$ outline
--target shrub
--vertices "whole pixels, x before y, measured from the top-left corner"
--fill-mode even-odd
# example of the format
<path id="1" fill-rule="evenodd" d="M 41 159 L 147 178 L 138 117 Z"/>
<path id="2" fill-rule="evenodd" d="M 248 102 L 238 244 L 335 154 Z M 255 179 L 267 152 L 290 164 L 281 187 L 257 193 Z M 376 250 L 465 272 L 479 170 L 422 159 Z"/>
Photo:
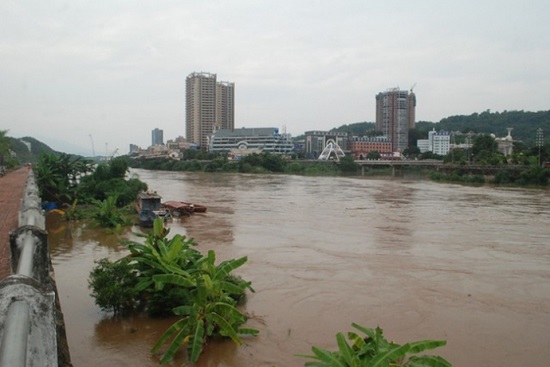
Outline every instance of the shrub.
<path id="1" fill-rule="evenodd" d="M 103 311 L 111 311 L 116 315 L 130 311 L 137 305 L 136 299 L 137 293 L 135 287 L 137 279 L 126 257 L 112 263 L 108 258 L 104 258 L 97 261 L 95 266 L 90 274 L 89 282 L 89 286 L 92 290 L 91 296 L 95 298 L 95 302 Z"/>

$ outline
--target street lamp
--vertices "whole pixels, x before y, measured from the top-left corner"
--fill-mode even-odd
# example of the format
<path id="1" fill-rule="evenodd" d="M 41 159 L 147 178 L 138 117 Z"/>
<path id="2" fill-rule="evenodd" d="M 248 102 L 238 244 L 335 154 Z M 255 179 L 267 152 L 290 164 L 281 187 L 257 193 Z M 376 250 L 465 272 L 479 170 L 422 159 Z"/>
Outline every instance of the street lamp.
<path id="1" fill-rule="evenodd" d="M 541 149 L 544 143 L 543 132 L 542 128 L 538 128 L 536 134 L 536 145 L 538 146 L 539 154 L 539 166 L 541 166 Z"/>

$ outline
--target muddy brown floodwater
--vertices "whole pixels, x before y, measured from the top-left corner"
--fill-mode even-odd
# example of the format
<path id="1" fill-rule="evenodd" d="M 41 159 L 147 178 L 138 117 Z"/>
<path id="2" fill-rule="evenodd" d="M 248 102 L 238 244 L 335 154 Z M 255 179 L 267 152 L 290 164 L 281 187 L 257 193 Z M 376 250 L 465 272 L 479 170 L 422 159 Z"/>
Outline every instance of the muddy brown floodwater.
<path id="1" fill-rule="evenodd" d="M 208 212 L 170 223 L 171 234 L 182 233 L 195 238 L 201 251 L 215 248 L 218 261 L 247 255 L 250 260 L 236 272 L 252 282 L 256 292 L 249 295 L 244 311 L 252 316 L 246 325 L 260 329 L 260 336 L 247 338 L 243 346 L 237 347 L 231 342 L 209 344 L 196 367 L 231 366 L 287 367 L 303 366 L 306 360 L 295 355 L 310 352 L 312 346 L 336 349 L 335 333 L 350 331 L 352 321 L 368 327 L 380 326 L 388 338 L 401 343 L 423 339 L 446 339 L 448 345 L 435 351 L 459 367 L 484 366 L 548 366 L 550 359 L 550 199 L 549 190 L 463 186 L 405 179 L 340 178 L 261 175 L 183 173 L 135 170 L 136 174 L 166 200 L 182 200 L 208 205 Z M 110 366 L 158 366 L 158 356 L 152 356 L 148 351 L 173 320 L 157 320 L 139 316 L 118 320 L 100 311 L 89 294 L 87 279 L 95 260 L 105 257 L 118 258 L 128 253 L 119 243 L 119 238 L 135 238 L 136 226 L 119 237 L 75 223 L 64 223 L 48 217 L 50 249 L 66 323 L 72 359 L 75 367 Z M 182 352 L 170 366 L 185 366 L 185 357 Z"/>

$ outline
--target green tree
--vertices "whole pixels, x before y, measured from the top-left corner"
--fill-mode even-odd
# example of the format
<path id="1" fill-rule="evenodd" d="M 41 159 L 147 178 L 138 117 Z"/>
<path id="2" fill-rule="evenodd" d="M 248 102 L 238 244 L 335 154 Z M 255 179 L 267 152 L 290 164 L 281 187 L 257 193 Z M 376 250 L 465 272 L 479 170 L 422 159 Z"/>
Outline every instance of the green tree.
<path id="1" fill-rule="evenodd" d="M 381 158 L 381 154 L 378 151 L 374 150 L 376 151 L 371 151 L 367 153 L 366 158 L 366 159 L 371 160 L 378 160 Z"/>
<path id="2" fill-rule="evenodd" d="M 119 208 L 135 202 L 138 192 L 147 190 L 147 184 L 134 177 L 127 179 L 125 177 L 128 170 L 128 161 L 122 157 L 118 157 L 109 161 L 98 164 L 92 174 L 82 177 L 78 188 L 79 200 L 85 203 L 92 203 L 97 200 L 101 201 L 105 200 L 109 197 L 117 197 L 116 204 Z"/>
<path id="3" fill-rule="evenodd" d="M 485 134 L 477 135 L 473 138 L 472 153 L 474 157 L 474 161 L 479 159 L 476 157 L 482 156 L 486 157 L 487 156 L 497 152 L 498 146 L 497 142 L 492 136 Z"/>
<path id="4" fill-rule="evenodd" d="M 413 159 L 419 156 L 421 153 L 420 149 L 416 146 L 410 146 L 406 148 L 405 148 L 403 152 L 403 154 L 406 158 L 411 159 Z"/>
<path id="5" fill-rule="evenodd" d="M 347 174 L 356 173 L 358 169 L 359 165 L 355 162 L 353 157 L 348 155 L 349 156 L 345 156 L 340 159 L 339 167 L 340 171 Z"/>
<path id="6" fill-rule="evenodd" d="M 446 163 L 465 164 L 467 160 L 467 156 L 466 152 L 462 149 L 458 148 L 455 148 L 446 155 L 443 160 L 445 164 Z"/>
<path id="7" fill-rule="evenodd" d="M 6 162 L 5 163 L 6 158 L 9 154 L 10 140 L 6 137 L 8 130 L 0 130 L 0 166 L 4 166 Z"/>
<path id="8" fill-rule="evenodd" d="M 41 154 L 34 170 L 42 199 L 47 202 L 70 203 L 77 199 L 79 181 L 92 170 L 92 162 L 83 158 L 62 153 L 58 155 L 52 154 Z"/>
<path id="9" fill-rule="evenodd" d="M 116 315 L 128 312 L 135 308 L 137 292 L 134 288 L 137 282 L 137 279 L 132 268 L 129 264 L 129 258 L 123 258 L 112 263 L 108 258 L 103 258 L 96 262 L 96 265 L 91 272 L 88 282 L 88 286 L 92 289 L 91 295 L 94 299 L 96 304 L 104 311 L 111 311 Z"/>

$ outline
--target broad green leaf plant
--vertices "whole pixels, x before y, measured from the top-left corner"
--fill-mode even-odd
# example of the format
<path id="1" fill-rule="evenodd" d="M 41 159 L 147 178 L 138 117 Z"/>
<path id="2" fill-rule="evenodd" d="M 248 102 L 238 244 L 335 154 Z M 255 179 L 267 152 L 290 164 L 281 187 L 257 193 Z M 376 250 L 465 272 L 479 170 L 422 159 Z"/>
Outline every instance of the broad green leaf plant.
<path id="1" fill-rule="evenodd" d="M 154 280 L 158 287 L 162 288 L 166 283 L 190 288 L 191 304 L 174 308 L 174 313 L 182 318 L 173 324 L 162 336 L 152 350 L 153 353 L 159 352 L 161 346 L 171 339 L 168 349 L 164 353 L 161 359 L 161 363 L 165 363 L 171 360 L 175 354 L 182 346 L 187 345 L 188 358 L 195 363 L 200 356 L 207 338 L 220 336 L 229 338 L 239 345 L 243 344 L 239 335 L 258 335 L 258 330 L 240 327 L 246 322 L 246 316 L 237 309 L 237 301 L 235 295 L 243 294 L 246 288 L 251 289 L 250 282 L 236 281 L 232 278 L 228 278 L 231 272 L 241 266 L 247 261 L 246 257 L 233 260 L 225 261 L 215 266 L 215 251 L 209 251 L 207 256 L 198 261 L 195 268 L 189 271 L 178 271 L 171 274 L 155 275 Z"/>
<path id="2" fill-rule="evenodd" d="M 425 340 L 408 343 L 401 345 L 388 341 L 383 335 L 383 331 L 378 327 L 374 329 L 364 327 L 352 322 L 353 327 L 367 335 L 363 337 L 355 332 L 348 332 L 348 341 L 341 332 L 336 335 L 338 350 L 333 352 L 317 347 L 312 348 L 313 355 L 299 355 L 313 360 L 305 363 L 304 367 L 452 367 L 451 363 L 439 356 L 432 355 L 418 354 L 445 345 L 447 341 L 433 340 Z"/>
<path id="3" fill-rule="evenodd" d="M 196 245 L 193 239 L 178 235 L 168 239 L 169 229 L 165 228 L 161 219 L 155 219 L 153 226 L 153 232 L 147 236 L 144 244 L 132 242 L 128 246 L 131 253 L 131 263 L 138 275 L 137 292 L 144 295 L 147 311 L 156 315 L 167 309 L 182 317 L 165 331 L 152 350 L 153 354 L 159 352 L 165 343 L 170 342 L 161 359 L 161 364 L 171 360 L 179 349 L 185 346 L 189 360 L 196 362 L 200 356 L 207 339 L 211 337 L 223 337 L 231 339 L 241 345 L 240 335 L 256 335 L 258 330 L 240 327 L 246 322 L 246 316 L 236 308 L 239 302 L 243 299 L 246 289 L 253 290 L 250 283 L 230 274 L 247 262 L 246 257 L 224 261 L 217 266 L 215 252 L 210 250 L 206 256 L 191 247 Z"/>

